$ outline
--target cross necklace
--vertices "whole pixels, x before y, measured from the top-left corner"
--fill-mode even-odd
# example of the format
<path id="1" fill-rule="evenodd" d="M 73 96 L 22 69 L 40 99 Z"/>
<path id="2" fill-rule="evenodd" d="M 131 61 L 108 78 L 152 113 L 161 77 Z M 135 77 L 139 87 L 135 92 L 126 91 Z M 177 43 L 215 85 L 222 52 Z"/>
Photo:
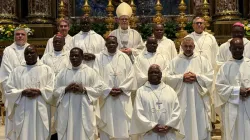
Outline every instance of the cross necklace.
<path id="1" fill-rule="evenodd" d="M 196 42 L 197 43 L 199 50 L 198 50 L 200 54 L 200 56 L 203 51 L 202 48 L 203 50 L 203 46 L 206 38 L 206 34 L 203 40 L 202 45 L 199 43 L 198 42 L 198 41 L 195 36 L 196 35 L 193 35 L 195 43 Z"/>
<path id="2" fill-rule="evenodd" d="M 163 89 L 162 88 L 159 96 L 159 98 L 150 86 L 150 88 L 151 90 L 157 99 L 158 101 L 156 103 L 157 107 L 158 105 L 158 109 L 159 111 L 161 107 L 160 107 L 162 103 L 160 100 L 160 99 L 162 92 Z M 152 95 L 151 94 L 151 96 L 152 96 Z"/>
<path id="3" fill-rule="evenodd" d="M 127 29 L 128 31 L 127 35 L 128 33 L 128 40 L 127 41 L 123 41 L 123 38 L 125 37 L 122 37 L 121 32 L 122 29 L 119 29 L 119 33 L 120 39 L 121 44 L 123 45 L 122 48 L 127 48 L 128 42 L 130 35 L 130 31 L 131 30 Z"/>
<path id="4" fill-rule="evenodd" d="M 109 58 L 109 56 L 107 56 L 108 60 L 110 63 L 111 69 L 112 67 L 113 75 L 111 71 L 111 75 L 109 76 L 114 76 L 114 87 L 115 87 L 119 86 L 117 85 L 117 81 L 118 71 L 117 73 L 118 65 L 119 60 L 118 62 L 119 59 L 119 56 L 118 56 L 116 64 L 116 70 L 115 67 L 113 65 L 112 59 Z M 115 57 L 114 59 L 116 59 Z"/>
<path id="5" fill-rule="evenodd" d="M 91 46 L 90 48 L 88 47 L 93 45 L 90 43 L 90 36 L 92 35 L 89 34 L 88 46 L 85 42 L 84 40 L 85 49 L 86 47 L 86 52 L 89 53 L 88 49 L 92 50 Z M 87 36 L 86 37 L 87 39 Z"/>

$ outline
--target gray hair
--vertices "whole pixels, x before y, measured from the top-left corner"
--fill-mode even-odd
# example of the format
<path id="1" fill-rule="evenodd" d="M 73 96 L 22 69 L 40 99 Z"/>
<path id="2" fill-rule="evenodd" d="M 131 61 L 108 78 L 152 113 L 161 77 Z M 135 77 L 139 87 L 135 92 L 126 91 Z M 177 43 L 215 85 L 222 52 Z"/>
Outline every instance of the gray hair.
<path id="1" fill-rule="evenodd" d="M 185 39 L 184 37 L 181 43 L 181 47 L 183 44 L 183 43 L 191 41 L 194 42 L 193 38 L 189 37 L 185 37 Z"/>
<path id="2" fill-rule="evenodd" d="M 193 24 L 197 22 L 196 21 L 199 19 L 202 19 L 204 22 L 204 18 L 202 17 L 195 17 L 193 20 Z"/>
<path id="3" fill-rule="evenodd" d="M 17 27 L 14 31 L 14 40 L 16 36 L 16 32 L 22 30 L 20 31 L 25 31 L 26 37 L 27 40 L 26 41 L 27 43 L 28 37 L 28 36 L 27 32 L 25 28 L 21 28 Z"/>

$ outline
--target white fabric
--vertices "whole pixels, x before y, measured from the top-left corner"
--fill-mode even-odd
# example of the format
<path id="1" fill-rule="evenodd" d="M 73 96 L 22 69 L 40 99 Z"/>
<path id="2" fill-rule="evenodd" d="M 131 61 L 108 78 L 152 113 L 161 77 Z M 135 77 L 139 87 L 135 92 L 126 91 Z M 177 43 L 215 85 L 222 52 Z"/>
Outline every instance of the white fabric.
<path id="1" fill-rule="evenodd" d="M 243 101 L 239 96 L 240 92 L 240 87 L 246 88 L 250 88 L 250 61 L 247 57 L 241 60 L 237 60 L 231 59 L 222 65 L 218 73 L 216 81 L 216 88 L 217 94 L 215 102 L 216 107 L 221 107 L 222 119 L 222 126 L 224 131 L 222 136 L 224 140 L 248 140 L 250 137 L 250 99 L 249 97 Z"/>
<path id="2" fill-rule="evenodd" d="M 54 96 L 56 97 L 57 101 L 56 127 L 58 135 L 58 140 L 94 140 L 97 135 L 97 129 L 96 127 L 97 123 L 100 119 L 100 114 L 99 109 L 97 105 L 97 100 L 100 95 L 101 97 L 101 90 L 103 84 L 98 75 L 93 69 L 83 64 L 76 68 L 72 68 L 72 65 L 71 65 L 64 69 L 57 75 Z M 71 93 L 65 93 L 65 88 L 70 84 L 74 82 L 83 84 L 81 85 L 86 88 L 86 93 L 77 93 L 79 94 Z"/>
<path id="3" fill-rule="evenodd" d="M 216 58 L 217 60 L 217 65 L 220 66 L 224 63 L 228 61 L 228 60 L 232 58 L 232 55 L 230 50 L 229 49 L 230 45 L 230 41 L 233 39 L 229 39 L 228 41 L 224 43 L 219 47 L 219 51 Z M 248 58 L 250 58 L 250 42 L 247 38 L 243 38 L 244 48 L 244 53 L 243 55 Z"/>
<path id="4" fill-rule="evenodd" d="M 102 120 L 105 124 L 105 126 L 99 126 L 99 128 L 110 136 L 110 138 L 129 138 L 129 130 L 132 113 L 132 104 L 130 94 L 131 96 L 131 91 L 136 89 L 136 80 L 134 70 L 131 62 L 128 56 L 120 51 L 118 49 L 115 54 L 111 55 L 106 51 L 101 52 L 103 53 L 98 54 L 95 61 L 94 68 L 100 75 L 104 82 L 108 88 L 104 92 L 102 97 L 100 97 L 101 117 Z M 119 97 L 113 97 L 108 95 L 113 87 L 121 88 L 123 92 Z"/>
<path id="5" fill-rule="evenodd" d="M 68 34 L 65 38 L 65 43 L 64 48 L 63 46 L 64 51 L 69 51 L 73 48 L 72 43 L 72 37 L 69 35 Z M 48 40 L 44 53 L 44 54 L 49 53 L 54 51 L 53 42 L 53 40 L 55 36 L 54 36 Z"/>
<path id="6" fill-rule="evenodd" d="M 181 111 L 178 100 L 176 92 L 170 87 L 163 82 L 155 87 L 148 82 L 138 89 L 136 95 L 133 113 L 130 132 L 134 140 L 138 139 L 145 140 L 175 140 L 180 139 L 180 135 L 184 136 L 184 132 L 183 123 L 181 117 Z M 166 134 L 157 134 L 151 130 L 158 124 L 165 125 L 174 128 Z M 158 107 L 157 102 L 162 103 Z M 179 133 L 177 136 L 175 132 Z"/>
<path id="7" fill-rule="evenodd" d="M 219 48 L 215 38 L 214 36 L 204 31 L 200 34 L 196 34 L 198 33 L 193 32 L 185 37 L 189 37 L 193 38 L 195 46 L 194 52 L 196 52 L 198 54 L 203 56 L 209 60 L 214 69 L 216 68 L 216 56 L 218 52 Z M 180 53 L 184 52 L 183 51 L 180 46 Z"/>
<path id="8" fill-rule="evenodd" d="M 178 56 L 177 55 L 177 51 L 174 43 L 171 39 L 166 38 L 168 37 L 162 36 L 164 37 L 160 40 L 158 40 L 158 43 L 157 52 L 160 53 L 166 57 L 166 59 L 170 58 L 171 61 L 174 57 Z"/>
<path id="9" fill-rule="evenodd" d="M 145 84 L 148 79 L 148 71 L 149 67 L 153 64 L 155 64 L 159 65 L 163 73 L 163 78 L 165 74 L 165 72 L 163 71 L 167 66 L 168 64 L 170 59 L 167 59 L 166 57 L 159 53 L 152 53 L 145 51 L 146 52 L 142 53 L 138 56 L 135 59 L 134 65 L 138 88 Z"/>
<path id="10" fill-rule="evenodd" d="M 181 108 L 182 113 L 182 118 L 184 122 L 185 134 L 185 140 L 210 140 L 210 133 L 211 129 L 210 122 L 211 112 L 210 108 L 209 91 L 211 89 L 213 77 L 213 69 L 209 61 L 202 56 L 197 54 L 192 55 L 194 56 L 187 57 L 182 54 L 180 54 L 170 62 L 169 69 L 166 75 L 166 83 L 170 85 L 177 93 Z M 190 71 L 196 74 L 197 82 L 191 83 L 193 84 L 183 82 L 183 74 Z"/>
<path id="11" fill-rule="evenodd" d="M 135 30 L 130 28 L 126 29 L 128 30 L 123 30 L 119 27 L 118 29 L 114 30 L 110 33 L 110 36 L 115 36 L 117 37 L 118 45 L 118 49 L 125 48 L 123 47 L 130 48 L 132 51 L 132 59 L 140 54 L 144 48 L 144 46 L 141 35 Z M 122 42 L 124 41 L 127 42 L 127 45 L 123 46 Z"/>
<path id="12" fill-rule="evenodd" d="M 105 48 L 105 41 L 102 36 L 96 33 L 95 31 L 91 30 L 88 32 L 84 32 L 80 31 L 79 33 L 74 36 L 73 37 L 72 46 L 77 47 L 82 49 L 84 53 L 88 53 L 97 54 L 104 50 Z M 88 61 L 88 62 L 83 60 L 83 63 L 91 67 L 93 67 L 93 65 L 94 61 Z"/>
<path id="13" fill-rule="evenodd" d="M 38 62 L 34 65 L 22 65 L 16 68 L 11 72 L 10 76 L 7 81 L 6 98 L 8 101 L 8 105 L 7 109 L 9 113 L 6 115 L 13 124 L 12 129 L 8 131 L 7 139 L 16 140 L 49 140 L 50 130 L 50 104 L 52 103 L 52 99 L 54 82 L 54 74 L 52 70 L 48 66 L 41 63 L 42 62 Z M 22 91 L 28 88 L 33 88 L 41 90 L 41 95 L 33 99 L 27 98 L 29 97 L 22 96 Z"/>

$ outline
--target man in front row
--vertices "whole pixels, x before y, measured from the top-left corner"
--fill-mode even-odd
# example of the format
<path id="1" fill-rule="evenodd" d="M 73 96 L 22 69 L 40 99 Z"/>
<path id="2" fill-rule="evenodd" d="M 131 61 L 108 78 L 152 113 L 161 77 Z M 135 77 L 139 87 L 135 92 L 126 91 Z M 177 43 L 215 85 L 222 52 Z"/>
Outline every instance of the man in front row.
<path id="1" fill-rule="evenodd" d="M 148 82 L 138 89 L 136 95 L 133 114 L 132 118 L 131 127 L 130 133 L 132 134 L 132 139 L 135 140 L 139 139 L 142 140 L 176 140 L 182 138 L 177 136 L 175 132 L 184 135 L 184 130 L 182 121 L 181 116 L 181 110 L 179 104 L 178 98 L 176 92 L 172 88 L 161 81 L 162 77 L 162 73 L 160 67 L 156 64 L 154 64 L 149 67 L 148 72 Z"/>
<path id="2" fill-rule="evenodd" d="M 210 134 L 211 130 L 210 119 L 210 106 L 209 91 L 211 90 L 213 74 L 213 69 L 210 63 L 207 59 L 202 56 L 195 53 L 194 52 L 195 47 L 193 39 L 189 37 L 185 37 L 181 45 L 183 52 L 176 57 L 170 62 L 169 69 L 166 75 L 166 83 L 172 87 L 177 93 L 179 100 L 182 113 L 182 118 L 184 122 L 185 134 L 185 140 L 211 140 Z"/>
<path id="3" fill-rule="evenodd" d="M 131 91 L 136 89 L 136 80 L 134 72 L 133 66 L 128 56 L 117 49 L 118 45 L 116 36 L 109 36 L 106 40 L 106 47 L 108 48 L 96 56 L 95 65 L 94 63 L 94 68 L 100 75 L 108 89 L 99 99 L 100 103 L 101 119 L 106 125 L 98 127 L 101 129 L 100 134 L 100 140 L 129 140 L 129 130 L 132 114 L 132 110 Z"/>
<path id="4" fill-rule="evenodd" d="M 96 118 L 100 119 L 100 114 L 96 113 L 100 108 L 96 108 L 97 104 L 97 100 L 102 92 L 101 91 L 102 87 L 102 83 L 99 78 L 98 74 L 91 68 L 82 63 L 83 57 L 83 51 L 79 48 L 73 48 L 70 52 L 70 57 L 69 57 L 71 64 L 65 68 L 57 75 L 56 80 L 54 96 L 56 97 L 57 101 L 56 129 L 58 134 L 58 140 L 95 140 L 97 135 L 97 130 L 96 126 L 97 122 Z"/>
<path id="5" fill-rule="evenodd" d="M 227 61 L 224 65 L 222 65 L 218 73 L 216 81 L 216 93 L 217 99 L 215 103 L 216 107 L 221 107 L 222 112 L 222 124 L 224 132 L 222 136 L 223 140 L 249 140 L 250 136 L 250 97 L 249 99 L 250 93 L 250 59 L 243 57 L 244 47 L 244 40 L 241 38 L 233 38 L 230 42 L 230 46 L 229 48 L 233 57 Z"/>
<path id="6" fill-rule="evenodd" d="M 52 99 L 54 83 L 54 74 L 52 69 L 46 65 L 43 64 L 39 61 L 37 61 L 37 51 L 35 47 L 30 45 L 25 49 L 24 54 L 26 64 L 21 65 L 14 69 L 11 73 L 9 78 L 7 82 L 6 99 L 8 100 L 8 114 L 5 115 L 13 122 L 13 127 L 6 139 L 17 140 L 49 140 L 50 134 L 50 105 L 48 105 L 52 103 Z"/>

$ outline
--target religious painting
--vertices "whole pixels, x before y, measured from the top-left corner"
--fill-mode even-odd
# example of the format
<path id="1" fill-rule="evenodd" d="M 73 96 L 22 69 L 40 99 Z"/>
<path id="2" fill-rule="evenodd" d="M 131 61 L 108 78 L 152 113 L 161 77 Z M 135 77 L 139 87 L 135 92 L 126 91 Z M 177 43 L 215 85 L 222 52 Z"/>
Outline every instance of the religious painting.
<path id="1" fill-rule="evenodd" d="M 136 5 L 140 5 L 141 6 L 137 6 L 137 15 L 140 15 L 151 16 L 155 14 L 155 10 L 154 7 L 157 1 L 158 0 L 134 0 L 134 2 Z M 108 0 L 89 0 L 88 2 L 91 8 L 91 15 L 94 16 L 106 16 L 106 7 L 108 3 Z M 179 13 L 178 7 L 181 0 L 160 0 L 163 7 L 163 9 L 162 13 L 165 15 L 178 15 Z M 75 10 L 76 16 L 80 16 L 83 15 L 82 8 L 81 10 L 83 3 L 84 5 L 85 0 L 75 0 Z M 121 1 L 122 0 L 112 0 L 112 3 L 116 9 L 117 5 L 118 6 Z M 185 0 L 185 1 L 188 6 L 189 1 L 190 0 Z M 129 2 L 130 4 L 130 0 L 124 0 L 122 1 Z M 188 9 L 187 10 L 188 12 Z"/>

